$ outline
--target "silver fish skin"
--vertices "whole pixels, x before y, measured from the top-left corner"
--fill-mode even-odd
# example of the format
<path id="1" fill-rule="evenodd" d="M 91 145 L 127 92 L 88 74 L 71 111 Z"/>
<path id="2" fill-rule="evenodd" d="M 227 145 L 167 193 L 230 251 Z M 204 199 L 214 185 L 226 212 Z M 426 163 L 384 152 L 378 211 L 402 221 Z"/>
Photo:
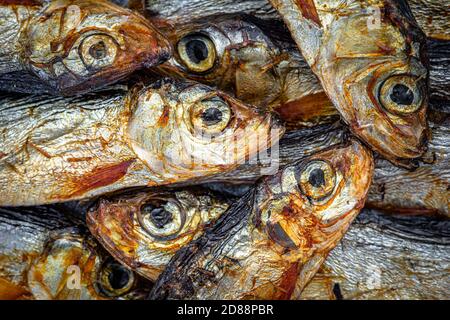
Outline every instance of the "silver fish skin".
<path id="1" fill-rule="evenodd" d="M 148 87 L 137 86 L 129 91 L 114 92 L 71 98 L 54 98 L 42 96 L 29 96 L 25 97 L 3 96 L 0 106 L 0 184 L 4 191 L 0 197 L 0 206 L 15 206 L 44 204 L 88 198 L 128 187 L 164 185 L 195 180 L 233 169 L 257 155 L 262 144 L 253 144 L 248 141 L 262 141 L 276 144 L 283 131 L 281 123 L 273 115 L 261 113 L 256 107 L 246 105 L 224 93 L 199 84 L 168 80 L 162 80 Z M 221 112 L 221 120 L 211 122 L 202 115 L 211 110 Z M 271 147 L 265 143 L 264 148 Z"/>
<path id="2" fill-rule="evenodd" d="M 0 89 L 6 91 L 32 93 L 46 93 L 56 95 L 73 95 L 89 92 L 117 82 L 143 66 L 150 67 L 166 61 L 171 55 L 171 45 L 148 20 L 136 13 L 103 0 L 55 0 L 51 1 L 19 0 L 0 1 Z"/>
<path id="3" fill-rule="evenodd" d="M 447 5 L 443 5 L 443 2 L 439 0 L 407 0 L 410 6 L 415 18 L 428 37 L 437 39 L 450 41 L 450 22 L 448 18 L 450 14 L 450 7 Z"/>
<path id="4" fill-rule="evenodd" d="M 354 299 L 371 300 L 437 300 L 447 300 L 450 293 L 450 221 L 426 217 L 409 217 L 401 215 L 386 215 L 374 210 L 363 210 L 353 223 L 351 227 L 337 247 L 331 251 L 327 259 L 320 270 L 302 292 L 297 291 L 292 298 L 299 299 L 307 299 L 334 300 L 341 299 L 350 300 Z"/>
<path id="5" fill-rule="evenodd" d="M 89 233 L 81 217 L 63 212 L 56 208 L 46 207 L 31 207 L 27 208 L 0 208 L 0 299 L 74 300 L 135 299 L 142 298 L 152 285 L 138 276 L 132 271 L 122 266 L 111 258 Z M 121 276 L 129 279 L 114 289 L 110 281 L 114 281 Z M 77 272 L 72 270 L 78 270 L 79 280 L 70 277 Z"/>

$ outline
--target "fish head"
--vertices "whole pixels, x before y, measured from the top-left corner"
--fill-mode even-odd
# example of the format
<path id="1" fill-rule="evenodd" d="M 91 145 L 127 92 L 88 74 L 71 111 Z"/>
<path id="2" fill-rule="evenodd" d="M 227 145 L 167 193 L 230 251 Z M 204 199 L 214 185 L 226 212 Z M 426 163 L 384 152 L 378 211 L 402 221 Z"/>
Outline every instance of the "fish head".
<path id="1" fill-rule="evenodd" d="M 148 20 L 133 12 L 102 0 L 98 1 L 86 0 L 81 1 L 65 0 L 53 1 L 38 15 L 29 23 L 21 39 L 23 50 L 22 59 L 28 69 L 53 89 L 62 94 L 67 95 L 81 93 L 113 83 L 125 77 L 137 69 L 157 65 L 167 60 L 171 54 L 171 45 Z"/>
<path id="2" fill-rule="evenodd" d="M 201 177 L 230 170 L 252 158 L 276 144 L 284 131 L 277 117 L 246 104 L 222 92 L 200 84 L 167 80 L 162 80 L 157 85 L 141 90 L 131 98 L 132 114 L 128 124 L 127 135 L 133 150 L 152 172 L 156 180 L 178 182 L 196 177 Z"/>
<path id="3" fill-rule="evenodd" d="M 426 116 L 428 100 L 427 84 L 428 74 L 424 35 L 414 24 L 414 18 L 409 22 L 404 22 L 400 13 L 386 5 L 382 11 L 376 24 L 372 24 L 373 14 L 364 9 L 359 13 L 335 21 L 326 32 L 326 43 L 313 67 L 322 79 L 322 83 L 335 105 L 354 133 L 362 139 L 376 151 L 395 164 L 412 168 L 415 159 L 421 157 L 426 150 L 428 131 Z"/>
<path id="4" fill-rule="evenodd" d="M 266 180 L 258 188 L 255 198 L 255 229 L 250 232 L 255 236 L 252 246 L 261 253 L 259 259 L 262 265 L 257 274 L 252 274 L 256 258 L 250 256 L 247 272 L 250 279 L 257 278 L 259 274 L 273 274 L 272 281 L 262 283 L 241 295 L 246 298 L 288 299 L 295 288 L 302 287 L 315 273 L 328 254 L 339 242 L 356 216 L 363 207 L 372 177 L 374 166 L 371 152 L 355 140 L 348 145 L 330 149 L 316 154 L 304 160 L 286 167 L 276 175 Z"/>
<path id="5" fill-rule="evenodd" d="M 256 196 L 256 214 L 258 222 L 267 233 L 269 241 L 276 243 L 285 249 L 294 250 L 302 255 L 309 250 L 320 251 L 336 244 L 364 204 L 366 196 L 371 180 L 374 166 L 371 152 L 359 142 L 352 140 L 348 145 L 333 147 L 293 164 L 287 166 L 276 175 L 264 181 L 258 189 Z"/>
<path id="6" fill-rule="evenodd" d="M 190 79 L 205 84 L 214 86 L 223 91 L 232 93 L 239 99 L 247 103 L 258 105 L 268 105 L 277 99 L 280 90 L 281 82 L 276 70 L 278 65 L 287 59 L 273 42 L 257 25 L 247 18 L 223 16 L 225 17 L 214 17 L 207 21 L 203 19 L 199 22 L 194 21 L 182 26 L 177 26 L 175 30 L 168 33 L 168 38 L 175 48 L 173 57 L 158 67 L 158 70 L 167 75 Z"/>
<path id="7" fill-rule="evenodd" d="M 349 144 L 336 146 L 287 166 L 274 175 L 261 180 L 255 189 L 231 205 L 212 227 L 208 228 L 202 236 L 192 242 L 176 254 L 156 283 L 150 295 L 151 298 L 212 299 L 289 299 L 297 285 L 302 287 L 315 273 L 325 259 L 329 251 L 333 249 L 344 235 L 350 224 L 362 208 L 370 185 L 374 167 L 372 153 L 356 140 L 351 140 Z"/>
<path id="8" fill-rule="evenodd" d="M 87 220 L 88 226 L 92 233 L 115 258 L 130 268 L 139 272 L 142 276 L 151 280 L 156 280 L 174 254 L 202 232 L 205 226 L 213 222 L 228 206 L 227 202 L 210 197 L 206 193 L 198 194 L 186 191 L 178 191 L 176 192 L 142 192 L 128 196 L 120 196 L 111 200 L 101 199 L 96 207 L 88 212 Z"/>
<path id="9" fill-rule="evenodd" d="M 132 271 L 115 261 L 94 242 L 92 238 L 87 238 L 77 231 L 67 230 L 53 235 L 46 245 L 44 253 L 34 259 L 27 275 L 28 286 L 35 299 L 56 300 L 94 300 L 117 299 L 135 299 L 144 297 L 151 286 L 147 280 L 141 278 Z"/>

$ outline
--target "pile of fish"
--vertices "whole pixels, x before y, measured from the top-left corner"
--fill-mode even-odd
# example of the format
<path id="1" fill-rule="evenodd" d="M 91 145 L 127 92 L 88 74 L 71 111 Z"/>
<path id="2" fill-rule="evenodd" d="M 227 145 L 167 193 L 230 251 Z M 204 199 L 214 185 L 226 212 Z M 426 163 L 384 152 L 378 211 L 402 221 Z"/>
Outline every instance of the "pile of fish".
<path id="1" fill-rule="evenodd" d="M 310 0 L 169 0 L 130 1 L 80 0 L 0 0 L 0 279 L 0 299 L 448 299 L 450 295 L 450 28 L 449 10 L 436 0 L 346 0 L 332 1 Z"/>

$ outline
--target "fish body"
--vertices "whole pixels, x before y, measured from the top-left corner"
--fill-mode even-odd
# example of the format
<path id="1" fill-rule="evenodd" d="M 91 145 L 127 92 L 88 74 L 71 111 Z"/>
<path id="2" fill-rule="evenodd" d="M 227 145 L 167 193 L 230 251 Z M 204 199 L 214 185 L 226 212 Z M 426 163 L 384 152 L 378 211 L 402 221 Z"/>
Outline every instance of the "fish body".
<path id="1" fill-rule="evenodd" d="M 45 207 L 36 207 L 32 208 L 0 208 L 0 299 L 73 300 L 135 299 L 142 298 L 148 291 L 151 284 L 134 273 L 113 260 L 88 232 L 82 220 L 77 217 L 66 215 L 55 208 Z"/>
<path id="2" fill-rule="evenodd" d="M 175 253 L 201 234 L 206 226 L 211 224 L 229 207 L 229 202 L 219 197 L 213 197 L 207 192 L 202 191 L 196 192 L 181 190 L 182 191 L 159 192 L 153 191 L 136 193 L 131 196 L 120 196 L 110 199 L 101 199 L 99 204 L 89 211 L 87 217 L 87 223 L 91 232 L 117 260 L 149 279 L 155 281 Z"/>
<path id="3" fill-rule="evenodd" d="M 316 154 L 286 167 L 273 176 L 264 179 L 253 189 L 236 202 L 200 237 L 176 253 L 154 286 L 149 299 L 289 299 L 297 282 L 304 286 L 315 273 L 329 252 L 339 241 L 363 205 L 370 183 L 373 167 L 372 153 L 356 141 L 351 141 L 348 146 L 339 146 Z"/>
<path id="4" fill-rule="evenodd" d="M 416 23 L 406 1 L 315 1 L 274 0 L 270 1 L 283 17 L 294 39 L 314 73 L 318 76 L 325 91 L 351 130 L 379 153 L 394 163 L 408 167 L 412 167 L 411 159 L 419 158 L 426 150 L 427 132 L 426 112 L 428 101 L 428 67 L 425 36 Z"/>
<path id="5" fill-rule="evenodd" d="M 449 220 L 438 219 L 427 217 L 410 217 L 402 215 L 387 215 L 371 210 L 364 210 L 358 216 L 338 246 L 332 250 L 320 270 L 299 296 L 294 294 L 293 298 L 330 300 L 341 299 L 350 300 L 354 299 L 375 300 L 425 300 L 435 299 L 447 300 L 450 292 L 449 272 L 450 268 L 450 255 Z"/>
<path id="6" fill-rule="evenodd" d="M 135 70 L 144 66 L 149 67 L 163 62 L 171 56 L 170 44 L 149 21 L 137 14 L 106 1 L 89 1 L 56 0 L 43 3 L 36 1 L 0 1 L 0 48 L 0 89 L 19 92 L 70 95 L 88 92 L 118 81 L 124 78 Z"/>
<path id="7" fill-rule="evenodd" d="M 82 199 L 129 187 L 144 186 L 155 186 L 198 179 L 234 168 L 276 143 L 284 130 L 276 118 L 269 114 L 263 114 L 254 107 L 242 103 L 221 92 L 202 85 L 169 81 L 156 82 L 153 87 L 136 87 L 128 92 L 118 92 L 73 98 L 35 96 L 21 97 L 3 96 L 0 109 L 1 144 L 0 149 L 0 182 L 3 192 L 0 198 L 0 206 L 32 205 Z"/>

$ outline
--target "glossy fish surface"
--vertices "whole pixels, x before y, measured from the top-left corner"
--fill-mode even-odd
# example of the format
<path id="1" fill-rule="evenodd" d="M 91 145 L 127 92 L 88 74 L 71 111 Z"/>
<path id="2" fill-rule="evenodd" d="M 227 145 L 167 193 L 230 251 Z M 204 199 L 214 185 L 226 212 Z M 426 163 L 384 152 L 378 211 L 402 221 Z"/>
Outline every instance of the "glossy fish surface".
<path id="1" fill-rule="evenodd" d="M 416 23 L 406 1 L 353 1 L 319 1 L 272 0 L 271 2 L 283 17 L 293 37 L 306 60 L 320 80 L 327 94 L 353 132 L 371 146 L 370 147 L 394 163 L 408 167 L 414 166 L 409 160 L 422 156 L 426 149 L 427 133 L 426 111 L 428 102 L 428 71 L 425 36 Z"/>
<path id="2" fill-rule="evenodd" d="M 152 290 L 149 299 L 289 299 L 297 282 L 301 286 L 305 285 L 315 273 L 329 252 L 339 241 L 363 205 L 370 184 L 373 168 L 373 161 L 371 153 L 356 141 L 352 141 L 346 146 L 337 146 L 287 166 L 275 175 L 264 179 L 225 212 L 212 227 L 206 229 L 203 235 L 175 254 L 165 271 L 161 275 Z"/>
<path id="3" fill-rule="evenodd" d="M 206 192 L 195 192 L 182 190 L 167 192 L 139 192 L 131 196 L 120 196 L 110 199 L 102 199 L 96 208 L 88 212 L 87 223 L 92 233 L 116 259 L 147 278 L 155 281 L 164 268 L 175 253 L 201 234 L 206 226 L 213 223 L 229 206 L 229 202 L 219 197 L 212 197 Z"/>
<path id="4" fill-rule="evenodd" d="M 3 96 L 0 108 L 0 129 L 2 137 L 0 148 L 0 184 L 3 191 L 0 197 L 0 206 L 32 205 L 82 199 L 129 187 L 154 186 L 191 181 L 221 172 L 226 172 L 257 155 L 261 148 L 267 148 L 276 143 L 284 130 L 277 119 L 270 114 L 263 114 L 254 107 L 242 103 L 221 92 L 203 85 L 166 80 L 144 88 L 137 87 L 129 91 L 108 93 L 72 98 L 51 98 L 43 96 L 17 97 Z"/>
<path id="5" fill-rule="evenodd" d="M 338 246 L 332 250 L 320 270 L 300 295 L 292 298 L 335 300 L 339 299 L 350 300 L 354 299 L 391 300 L 403 299 L 412 300 L 448 299 L 450 288 L 449 274 L 450 266 L 450 221 L 426 217 L 410 217 L 402 215 L 387 215 L 371 210 L 363 210 L 358 216 Z"/>
<path id="6" fill-rule="evenodd" d="M 76 300 L 131 299 L 142 299 L 151 287 L 151 283 L 118 263 L 102 248 L 88 232 L 82 220 L 65 214 L 54 208 L 41 207 L 29 208 L 0 208 L 0 299 Z"/>
<path id="7" fill-rule="evenodd" d="M 41 3 L 37 1 L 0 1 L 0 48 L 0 89 L 5 90 L 32 93 L 40 93 L 45 92 L 51 94 L 72 95 L 87 92 L 121 80 L 137 69 L 157 65 L 168 59 L 171 54 L 170 44 L 148 20 L 133 12 L 103 0 L 96 1 L 88 0 L 77 1 L 69 0 L 55 0 Z"/>

